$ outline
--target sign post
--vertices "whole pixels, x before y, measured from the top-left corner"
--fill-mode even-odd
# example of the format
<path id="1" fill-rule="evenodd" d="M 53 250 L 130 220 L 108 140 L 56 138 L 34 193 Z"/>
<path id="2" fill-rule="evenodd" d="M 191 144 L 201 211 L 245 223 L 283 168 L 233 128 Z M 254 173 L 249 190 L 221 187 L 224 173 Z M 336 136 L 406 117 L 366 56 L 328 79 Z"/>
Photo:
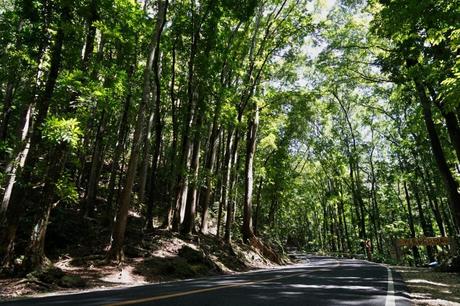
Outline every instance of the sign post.
<path id="1" fill-rule="evenodd" d="M 394 242 L 396 259 L 399 263 L 401 260 L 402 251 L 401 253 L 401 247 L 427 246 L 435 246 L 439 245 L 444 246 L 450 245 L 450 254 L 456 254 L 458 249 L 458 245 L 455 237 L 417 237 L 419 238 L 397 239 Z"/>

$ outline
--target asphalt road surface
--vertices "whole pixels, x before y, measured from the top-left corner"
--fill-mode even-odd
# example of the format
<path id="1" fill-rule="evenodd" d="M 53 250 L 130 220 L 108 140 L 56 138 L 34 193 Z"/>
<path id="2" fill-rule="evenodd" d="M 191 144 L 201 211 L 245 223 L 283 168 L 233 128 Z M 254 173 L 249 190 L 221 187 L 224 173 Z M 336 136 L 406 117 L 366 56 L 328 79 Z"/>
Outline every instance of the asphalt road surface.
<path id="1" fill-rule="evenodd" d="M 159 284 L 140 286 L 121 289 L 99 291 L 76 294 L 17 300 L 0 303 L 2 305 L 27 306 L 52 305 L 153 305 L 164 306 L 179 305 L 202 306 L 208 305 L 225 306 L 230 305 L 243 306 L 262 305 L 266 306 L 271 305 L 281 306 L 288 305 L 351 305 L 394 306 L 410 305 L 404 285 L 399 276 L 381 265 L 360 260 L 343 259 L 315 256 L 303 256 L 302 263 L 279 268 L 246 273 Z"/>

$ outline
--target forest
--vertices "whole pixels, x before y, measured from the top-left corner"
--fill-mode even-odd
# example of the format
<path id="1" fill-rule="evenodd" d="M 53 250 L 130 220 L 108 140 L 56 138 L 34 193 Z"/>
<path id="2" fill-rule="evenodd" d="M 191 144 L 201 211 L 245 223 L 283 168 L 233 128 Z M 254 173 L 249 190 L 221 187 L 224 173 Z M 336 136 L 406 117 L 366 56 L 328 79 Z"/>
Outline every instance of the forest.
<path id="1" fill-rule="evenodd" d="M 97 237 L 101 240 L 100 251 L 108 261 L 122 261 L 131 220 L 138 220 L 145 235 L 159 228 L 185 237 L 210 236 L 228 245 L 237 240 L 266 250 L 269 243 L 279 248 L 294 247 L 310 252 L 365 254 L 364 243 L 370 243 L 374 261 L 394 262 L 394 240 L 421 237 L 458 237 L 460 226 L 460 0 L 69 0 L 0 0 L 0 253 L 2 271 L 25 273 L 47 266 L 57 251 Z M 419 265 L 438 260 L 447 249 L 433 246 L 403 249 L 403 263 Z M 95 223 L 100 230 L 84 236 Z"/>

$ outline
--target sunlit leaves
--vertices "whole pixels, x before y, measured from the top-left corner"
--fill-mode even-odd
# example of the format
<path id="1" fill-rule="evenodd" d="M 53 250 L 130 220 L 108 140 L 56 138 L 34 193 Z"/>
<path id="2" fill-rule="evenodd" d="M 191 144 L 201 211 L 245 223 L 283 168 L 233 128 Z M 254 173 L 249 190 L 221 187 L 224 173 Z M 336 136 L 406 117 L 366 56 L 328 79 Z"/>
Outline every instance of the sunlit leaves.
<path id="1" fill-rule="evenodd" d="M 83 132 L 80 129 L 78 120 L 74 118 L 67 119 L 63 118 L 59 118 L 54 116 L 51 116 L 47 118 L 42 130 L 43 138 L 45 139 L 50 143 L 55 145 L 66 144 L 75 149 L 78 145 Z"/>

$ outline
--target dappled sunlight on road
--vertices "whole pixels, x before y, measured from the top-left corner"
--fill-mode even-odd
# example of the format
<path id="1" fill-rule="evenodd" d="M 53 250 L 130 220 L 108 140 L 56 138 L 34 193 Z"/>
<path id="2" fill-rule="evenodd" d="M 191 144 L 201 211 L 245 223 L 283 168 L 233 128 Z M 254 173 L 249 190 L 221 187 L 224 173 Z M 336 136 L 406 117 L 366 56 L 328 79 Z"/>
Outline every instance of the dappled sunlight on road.
<path id="1" fill-rule="evenodd" d="M 229 275 L 134 287 L 131 288 L 49 298 L 21 301 L 14 305 L 20 306 L 33 305 L 55 305 L 74 304 L 118 306 L 135 304 L 172 306 L 173 305 L 217 305 L 221 306 L 232 305 L 335 305 L 384 305 L 387 298 L 387 287 L 388 283 L 386 267 L 364 261 L 339 259 L 327 257 L 311 256 L 303 263 L 279 268 Z M 395 284 L 396 305 L 406 305 L 407 301 L 405 293 L 398 279 Z"/>

